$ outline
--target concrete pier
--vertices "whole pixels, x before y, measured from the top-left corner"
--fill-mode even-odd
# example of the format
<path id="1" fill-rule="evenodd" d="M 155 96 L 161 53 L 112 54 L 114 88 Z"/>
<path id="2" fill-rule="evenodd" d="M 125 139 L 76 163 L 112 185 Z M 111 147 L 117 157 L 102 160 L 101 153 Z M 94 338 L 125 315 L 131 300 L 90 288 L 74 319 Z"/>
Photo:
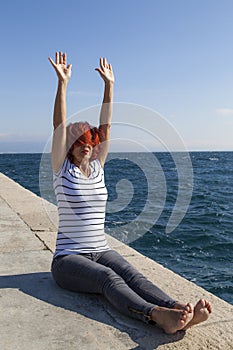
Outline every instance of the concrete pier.
<path id="1" fill-rule="evenodd" d="M 103 297 L 96 295 L 80 294 L 69 292 L 58 287 L 53 280 L 50 273 L 50 267 L 55 246 L 57 215 L 55 206 L 47 202 L 0 173 L 0 322 L 0 350 L 7 350 L 74 350 L 126 350 L 150 350 L 154 349 L 165 350 L 173 349 L 186 350 L 214 349 L 224 350 L 233 349 L 233 306 L 220 299 L 139 253 L 113 238 L 108 236 L 111 247 L 119 252 L 151 280 L 176 299 L 194 303 L 202 297 L 209 299 L 213 305 L 213 313 L 207 322 L 196 326 L 186 332 L 179 332 L 174 335 L 166 335 L 158 328 L 126 317 L 118 313 Z"/>

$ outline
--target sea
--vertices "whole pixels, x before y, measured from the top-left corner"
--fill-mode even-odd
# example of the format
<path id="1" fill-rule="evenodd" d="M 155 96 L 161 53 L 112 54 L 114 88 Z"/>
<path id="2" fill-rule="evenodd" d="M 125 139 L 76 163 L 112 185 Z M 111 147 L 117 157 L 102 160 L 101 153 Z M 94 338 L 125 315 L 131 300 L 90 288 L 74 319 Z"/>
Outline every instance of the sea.
<path id="1" fill-rule="evenodd" d="M 105 180 L 108 191 L 108 196 L 106 222 L 106 232 L 115 237 L 174 272 L 193 282 L 233 305 L 233 152 L 190 152 L 185 154 L 162 152 L 154 153 L 110 153 L 105 166 Z M 50 154 L 29 153 L 7 154 L 0 154 L 0 171 L 31 191 L 55 204 L 55 198 L 53 193 Z"/>

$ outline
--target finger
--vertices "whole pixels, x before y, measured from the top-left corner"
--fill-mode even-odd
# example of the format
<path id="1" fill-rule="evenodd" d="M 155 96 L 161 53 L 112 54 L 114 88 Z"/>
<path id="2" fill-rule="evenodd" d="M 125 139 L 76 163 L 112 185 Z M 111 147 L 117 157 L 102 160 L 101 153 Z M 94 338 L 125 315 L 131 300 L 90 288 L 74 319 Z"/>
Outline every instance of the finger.
<path id="1" fill-rule="evenodd" d="M 104 69 L 103 58 L 100 58 L 100 68 L 103 70 Z"/>
<path id="2" fill-rule="evenodd" d="M 101 74 L 103 74 L 103 71 L 99 68 L 95 68 L 95 71 L 97 71 Z"/>
<path id="3" fill-rule="evenodd" d="M 67 67 L 68 70 L 71 70 L 72 66 L 72 64 L 69 64 Z"/>
<path id="4" fill-rule="evenodd" d="M 49 60 L 53 67 L 56 67 L 56 65 L 54 61 L 53 61 L 51 57 L 48 57 Z"/>
<path id="5" fill-rule="evenodd" d="M 59 53 L 59 63 L 62 64 L 63 64 L 63 55 L 61 51 Z"/>
<path id="6" fill-rule="evenodd" d="M 107 64 L 107 62 L 106 58 L 103 58 L 103 64 L 105 68 Z"/>
<path id="7" fill-rule="evenodd" d="M 100 75 L 102 78 L 104 75 L 104 70 L 103 72 L 100 68 L 96 68 L 95 71 L 97 71 Z"/>
<path id="8" fill-rule="evenodd" d="M 63 56 L 63 64 L 66 65 L 67 57 L 66 53 L 64 53 Z"/>
<path id="9" fill-rule="evenodd" d="M 113 65 L 109 64 L 109 68 L 112 72 L 112 66 Z"/>
<path id="10" fill-rule="evenodd" d="M 56 64 L 59 64 L 59 52 L 56 52 Z"/>

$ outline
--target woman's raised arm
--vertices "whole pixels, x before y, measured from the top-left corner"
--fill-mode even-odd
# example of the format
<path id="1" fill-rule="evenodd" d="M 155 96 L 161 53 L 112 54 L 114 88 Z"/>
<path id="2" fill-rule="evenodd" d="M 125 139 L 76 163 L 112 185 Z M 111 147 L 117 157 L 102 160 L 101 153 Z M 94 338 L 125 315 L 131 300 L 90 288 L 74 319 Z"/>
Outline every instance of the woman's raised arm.
<path id="1" fill-rule="evenodd" d="M 103 102 L 101 108 L 100 116 L 99 127 L 103 132 L 101 139 L 101 150 L 98 156 L 98 160 L 99 158 L 102 168 L 106 159 L 109 147 L 110 139 L 110 130 L 112 114 L 113 91 L 114 81 L 114 76 L 111 64 L 107 62 L 106 58 L 100 58 L 100 67 L 94 70 L 98 71 L 105 84 Z"/>
<path id="2" fill-rule="evenodd" d="M 56 72 L 58 79 L 58 84 L 54 108 L 53 121 L 54 131 L 53 135 L 52 152 L 52 166 L 55 173 L 59 171 L 64 161 L 67 152 L 66 147 L 66 91 L 68 82 L 71 76 L 71 64 L 67 65 L 67 58 L 66 53 L 56 52 L 55 63 L 49 56 L 49 60 Z"/>

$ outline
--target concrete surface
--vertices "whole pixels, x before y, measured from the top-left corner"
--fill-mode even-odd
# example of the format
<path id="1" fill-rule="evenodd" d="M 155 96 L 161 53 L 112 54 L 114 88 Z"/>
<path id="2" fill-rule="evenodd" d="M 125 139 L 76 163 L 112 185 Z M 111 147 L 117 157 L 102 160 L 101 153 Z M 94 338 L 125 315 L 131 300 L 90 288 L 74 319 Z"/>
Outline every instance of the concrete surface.
<path id="1" fill-rule="evenodd" d="M 130 248 L 108 235 L 109 244 L 124 256 L 149 278 L 176 299 L 193 302 L 202 297 L 208 298 L 212 302 L 214 311 L 207 322 L 194 327 L 186 332 L 180 332 L 175 335 L 167 335 L 155 326 L 146 325 L 139 321 L 132 320 L 120 314 L 99 295 L 77 294 L 59 288 L 52 279 L 50 272 L 50 267 L 55 246 L 57 216 L 55 207 L 0 173 L 0 250 L 0 350 L 7 350 L 54 350 L 87 350 L 129 349 L 133 350 L 172 349 L 186 350 L 215 349 L 224 350 L 233 349 L 233 306 L 227 303 Z"/>

